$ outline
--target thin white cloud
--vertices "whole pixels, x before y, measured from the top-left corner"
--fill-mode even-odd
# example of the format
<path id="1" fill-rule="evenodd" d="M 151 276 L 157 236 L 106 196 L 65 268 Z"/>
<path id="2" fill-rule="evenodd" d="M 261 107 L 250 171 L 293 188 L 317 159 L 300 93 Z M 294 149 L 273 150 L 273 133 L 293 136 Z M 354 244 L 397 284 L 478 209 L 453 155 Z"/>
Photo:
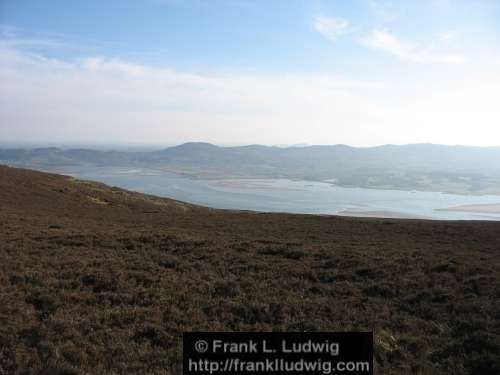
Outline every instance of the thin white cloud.
<path id="1" fill-rule="evenodd" d="M 496 100 L 500 95 L 500 77 L 497 70 L 485 71 L 464 65 L 456 76 L 437 78 L 437 83 L 420 81 L 408 76 L 407 82 L 384 83 L 344 78 L 333 74 L 262 74 L 245 71 L 195 73 L 164 67 L 154 67 L 122 59 L 90 56 L 78 60 L 56 59 L 0 43 L 0 99 L 0 139 L 4 141 L 91 143 L 139 143 L 172 144 L 195 140 L 224 144 L 259 143 L 271 144 L 284 143 L 343 143 L 362 146 L 390 143 L 432 142 L 437 143 L 490 145 L 500 138 L 500 110 Z"/>
<path id="2" fill-rule="evenodd" d="M 162 6 L 180 6 L 189 7 L 193 6 L 202 7 L 211 7 L 215 4 L 221 6 L 243 9 L 252 9 L 257 5 L 254 1 L 250 0 L 194 0 L 190 1 L 180 0 L 150 0 L 151 4 Z"/>
<path id="3" fill-rule="evenodd" d="M 447 9 L 452 6 L 452 4 L 451 0 L 432 0 L 431 3 L 434 7 L 442 9 Z"/>
<path id="4" fill-rule="evenodd" d="M 1 45 L 8 47 L 31 50 L 61 49 L 76 48 L 69 43 L 61 40 L 55 39 L 49 39 L 27 38 L 8 38 L 0 41 Z"/>
<path id="5" fill-rule="evenodd" d="M 391 22 L 397 19 L 399 15 L 394 6 L 394 4 L 380 1 L 378 0 L 368 0 L 368 8 L 373 16 L 373 17 L 376 22 L 384 24 L 385 23 Z"/>
<path id="6" fill-rule="evenodd" d="M 401 40 L 386 30 L 375 29 L 361 39 L 362 44 L 374 50 L 383 51 L 399 58 L 399 59 L 415 63 L 428 64 L 461 64 L 465 62 L 465 58 L 462 54 L 440 53 L 433 51 L 432 48 L 419 46 L 413 43 Z"/>
<path id="7" fill-rule="evenodd" d="M 19 30 L 20 29 L 11 25 L 4 24 L 0 24 L 0 36 L 2 39 L 7 38 L 12 38 L 17 36 Z"/>
<path id="8" fill-rule="evenodd" d="M 0 139 L 8 140 L 14 138 L 30 141 L 92 142 L 103 141 L 111 142 L 177 143 L 192 140 L 203 140 L 218 143 L 296 143 L 300 140 L 311 143 L 324 142 L 331 137 L 329 141 L 355 144 L 360 124 L 374 124 L 381 112 L 366 93 L 385 89 L 380 83 L 345 79 L 329 74 L 271 75 L 244 72 L 216 73 L 192 73 L 164 67 L 154 67 L 115 58 L 89 57 L 77 60 L 52 59 L 0 44 L 0 96 L 4 102 L 0 109 Z"/>
<path id="9" fill-rule="evenodd" d="M 331 41 L 335 41 L 341 36 L 349 32 L 349 26 L 350 24 L 348 20 L 341 18 L 336 18 L 320 16 L 317 16 L 314 21 L 314 28 L 321 34 L 326 38 Z"/>
<path id="10" fill-rule="evenodd" d="M 33 37 L 22 35 L 22 30 L 18 28 L 8 25 L 0 25 L 0 48 L 9 48 L 29 50 L 33 51 L 36 50 L 59 49 L 73 49 L 77 47 L 74 44 L 70 43 L 62 38 L 58 37 Z"/>
<path id="11" fill-rule="evenodd" d="M 440 41 L 444 42 L 448 42 L 452 40 L 457 37 L 457 32 L 454 30 L 447 30 L 449 31 L 445 31 L 437 33 L 437 37 Z"/>

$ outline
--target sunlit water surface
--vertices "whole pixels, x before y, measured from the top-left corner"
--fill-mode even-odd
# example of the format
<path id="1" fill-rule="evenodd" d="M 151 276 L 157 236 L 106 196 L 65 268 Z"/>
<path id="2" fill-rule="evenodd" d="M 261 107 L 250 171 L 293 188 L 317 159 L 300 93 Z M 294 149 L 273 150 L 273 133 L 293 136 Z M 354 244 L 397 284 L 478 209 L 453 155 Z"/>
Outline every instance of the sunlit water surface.
<path id="1" fill-rule="evenodd" d="M 109 185 L 215 208 L 246 210 L 316 214 L 339 214 L 355 216 L 376 216 L 441 219 L 452 220 L 500 220 L 500 214 L 446 211 L 439 210 L 463 205 L 492 204 L 500 204 L 500 196 L 487 195 L 483 196 L 459 195 L 434 192 L 427 192 L 338 187 L 326 182 L 295 181 L 282 179 L 206 180 L 193 179 L 180 175 L 153 170 L 116 168 L 77 167 L 50 171 L 67 174 L 79 178 L 102 182 Z"/>

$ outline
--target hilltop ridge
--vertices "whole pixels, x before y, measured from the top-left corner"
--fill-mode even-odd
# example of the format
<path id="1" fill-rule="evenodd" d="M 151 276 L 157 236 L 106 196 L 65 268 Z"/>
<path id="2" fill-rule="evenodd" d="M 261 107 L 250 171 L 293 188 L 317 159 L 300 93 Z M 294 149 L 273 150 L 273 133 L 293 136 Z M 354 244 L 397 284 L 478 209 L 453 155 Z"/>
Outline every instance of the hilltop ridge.
<path id="1" fill-rule="evenodd" d="M 214 179 L 227 178 L 281 178 L 323 181 L 334 181 L 338 186 L 446 192 L 462 194 L 500 194 L 500 147 L 485 147 L 447 146 L 430 144 L 394 145 L 360 148 L 343 145 L 320 145 L 284 148 L 273 146 L 253 145 L 229 147 L 220 147 L 206 142 L 191 142 L 155 151 L 103 151 L 87 149 L 70 149 L 66 150 L 55 148 L 29 149 L 0 149 L 0 162 L 8 165 L 48 170 L 86 166 L 99 167 L 135 167 L 156 169 L 160 171 L 173 171 L 196 178 Z"/>

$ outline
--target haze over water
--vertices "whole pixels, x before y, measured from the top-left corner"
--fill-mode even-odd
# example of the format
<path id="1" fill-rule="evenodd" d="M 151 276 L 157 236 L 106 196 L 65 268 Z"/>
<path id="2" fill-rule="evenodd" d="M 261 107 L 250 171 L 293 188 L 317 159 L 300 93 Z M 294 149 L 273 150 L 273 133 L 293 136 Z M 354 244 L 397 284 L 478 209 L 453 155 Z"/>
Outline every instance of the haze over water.
<path id="1" fill-rule="evenodd" d="M 500 196 L 490 195 L 481 196 L 448 194 L 437 192 L 428 192 L 339 187 L 326 182 L 298 181 L 279 179 L 251 179 L 207 180 L 187 178 L 183 176 L 156 170 L 112 168 L 70 167 L 61 170 L 52 170 L 79 178 L 93 180 L 134 191 L 151 194 L 215 208 L 277 212 L 358 216 L 392 217 L 455 220 L 500 220 L 500 214 L 448 211 L 442 209 L 465 205 L 494 204 L 500 203 Z"/>

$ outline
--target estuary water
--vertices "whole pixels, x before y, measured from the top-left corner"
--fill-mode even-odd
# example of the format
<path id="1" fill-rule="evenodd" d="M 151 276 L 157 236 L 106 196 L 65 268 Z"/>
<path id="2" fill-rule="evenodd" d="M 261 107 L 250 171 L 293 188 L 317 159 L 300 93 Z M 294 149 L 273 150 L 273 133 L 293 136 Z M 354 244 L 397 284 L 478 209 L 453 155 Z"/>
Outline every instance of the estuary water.
<path id="1" fill-rule="evenodd" d="M 500 204 L 500 196 L 488 195 L 483 196 L 461 195 L 432 192 L 389 190 L 358 188 L 344 188 L 325 182 L 297 181 L 282 179 L 248 179 L 202 180 L 156 170 L 97 167 L 72 167 L 50 171 L 73 176 L 77 178 L 98 181 L 113 186 L 215 208 L 277 212 L 316 214 L 329 214 L 355 216 L 413 218 L 456 220 L 500 220 L 500 213 L 487 213 L 452 211 L 445 210 L 457 206 L 468 205 Z"/>

